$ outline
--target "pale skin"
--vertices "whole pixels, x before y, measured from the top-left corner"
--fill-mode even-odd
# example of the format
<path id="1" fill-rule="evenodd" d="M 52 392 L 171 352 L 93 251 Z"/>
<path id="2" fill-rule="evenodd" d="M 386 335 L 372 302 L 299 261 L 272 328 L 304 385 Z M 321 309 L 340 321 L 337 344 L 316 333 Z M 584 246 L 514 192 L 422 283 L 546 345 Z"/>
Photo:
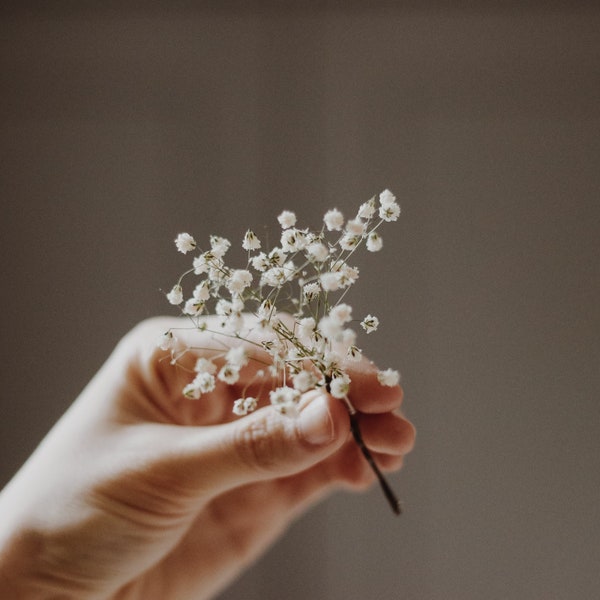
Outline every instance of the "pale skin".
<path id="1" fill-rule="evenodd" d="M 347 409 L 342 402 L 319 390 L 305 393 L 299 418 L 284 417 L 264 401 L 258 410 L 241 418 L 232 414 L 231 405 L 261 366 L 256 360 L 242 370 L 242 380 L 231 387 L 220 382 L 215 390 L 195 401 L 182 397 L 181 390 L 191 377 L 186 369 L 199 355 L 214 356 L 210 348 L 222 348 L 212 335 L 202 333 L 201 349 L 183 359 L 183 367 L 174 367 L 154 343 L 159 333 L 182 324 L 179 319 L 157 318 L 140 324 L 121 341 L 112 355 L 0 496 L 0 597 L 19 599 L 203 599 L 213 597 L 250 565 L 306 509 L 338 488 L 367 489 L 375 479 L 350 434 Z M 402 388 L 379 385 L 375 366 L 365 359 L 350 368 L 352 380 L 350 399 L 357 410 L 364 440 L 383 471 L 396 471 L 414 444 L 414 427 L 400 413 Z M 249 390 L 264 399 L 268 390 L 251 383 Z M 372 510 L 388 510 L 384 501 Z"/>

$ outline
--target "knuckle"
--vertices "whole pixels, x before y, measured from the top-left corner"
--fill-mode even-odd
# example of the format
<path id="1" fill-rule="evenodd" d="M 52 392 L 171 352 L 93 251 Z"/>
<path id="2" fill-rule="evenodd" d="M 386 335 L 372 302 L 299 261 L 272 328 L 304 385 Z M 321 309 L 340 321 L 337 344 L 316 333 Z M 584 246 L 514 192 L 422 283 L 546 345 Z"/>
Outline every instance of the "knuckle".
<path id="1" fill-rule="evenodd" d="M 248 418 L 246 423 L 240 422 L 241 426 L 236 430 L 234 442 L 234 446 L 239 460 L 247 467 L 258 473 L 271 471 L 280 461 L 285 450 L 285 428 L 281 419 L 272 411 L 264 411 L 263 415 L 256 413 L 256 418 Z"/>

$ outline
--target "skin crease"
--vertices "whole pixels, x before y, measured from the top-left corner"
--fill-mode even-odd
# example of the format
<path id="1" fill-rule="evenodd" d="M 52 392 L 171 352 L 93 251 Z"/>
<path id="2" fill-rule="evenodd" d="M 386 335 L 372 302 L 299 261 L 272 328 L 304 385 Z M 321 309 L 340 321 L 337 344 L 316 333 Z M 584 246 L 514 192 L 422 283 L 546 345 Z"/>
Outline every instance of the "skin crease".
<path id="1" fill-rule="evenodd" d="M 190 342 L 201 348 L 182 359 L 182 368 L 171 365 L 167 353 L 156 348 L 157 335 L 172 327 L 183 340 L 190 322 L 171 318 L 156 318 L 141 323 L 121 341 L 111 356 L 0 496 L 0 598 L 123 599 L 197 599 L 213 597 L 260 556 L 299 514 L 338 488 L 365 490 L 375 479 L 351 437 L 347 411 L 343 403 L 320 391 L 303 395 L 300 418 L 282 416 L 264 401 L 269 390 L 252 379 L 261 363 L 255 360 L 241 370 L 242 380 L 231 387 L 219 382 L 214 391 L 196 400 L 185 399 L 181 393 L 197 356 L 212 356 L 224 346 L 208 333 L 198 334 Z M 350 400 L 358 411 L 364 440 L 383 471 L 396 471 L 414 444 L 415 428 L 397 412 L 403 399 L 401 387 L 383 387 L 377 382 L 375 366 L 365 359 L 348 369 L 352 380 Z M 244 389 L 261 400 L 260 409 L 240 419 L 231 413 L 232 404 Z M 313 422 L 317 444 L 302 436 Z"/>

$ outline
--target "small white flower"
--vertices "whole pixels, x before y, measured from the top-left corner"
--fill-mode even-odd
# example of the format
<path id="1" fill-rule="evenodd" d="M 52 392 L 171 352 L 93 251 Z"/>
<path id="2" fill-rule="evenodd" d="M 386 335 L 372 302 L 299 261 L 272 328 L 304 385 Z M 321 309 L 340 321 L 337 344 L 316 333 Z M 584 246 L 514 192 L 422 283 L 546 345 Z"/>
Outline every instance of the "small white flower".
<path id="1" fill-rule="evenodd" d="M 253 397 L 249 396 L 244 399 L 244 407 L 247 412 L 251 412 L 255 410 L 258 406 L 258 400 Z"/>
<path id="2" fill-rule="evenodd" d="M 366 246 L 367 250 L 371 252 L 376 252 L 382 249 L 383 243 L 381 236 L 377 232 L 373 231 L 367 236 Z"/>
<path id="3" fill-rule="evenodd" d="M 381 385 L 386 386 L 392 387 L 398 384 L 400 379 L 400 375 L 398 371 L 388 368 L 388 369 L 377 372 L 377 378 Z"/>
<path id="4" fill-rule="evenodd" d="M 295 389 L 302 393 L 314 388 L 318 382 L 318 379 L 314 372 L 306 370 L 301 370 L 294 376 L 293 381 L 293 385 Z"/>
<path id="5" fill-rule="evenodd" d="M 326 260 L 329 255 L 329 250 L 326 245 L 321 242 L 313 242 L 307 246 L 306 251 L 308 257 L 318 262 L 322 262 Z"/>
<path id="6" fill-rule="evenodd" d="M 347 233 L 342 236 L 339 242 L 340 247 L 346 251 L 350 251 L 354 249 L 360 242 L 362 238 L 358 235 L 354 235 Z"/>
<path id="7" fill-rule="evenodd" d="M 337 259 L 339 260 L 332 261 L 330 264 L 330 270 L 333 272 L 339 272 L 344 268 L 346 264 L 345 260 Z"/>
<path id="8" fill-rule="evenodd" d="M 265 285 L 276 288 L 281 287 L 287 280 L 287 275 L 285 269 L 282 267 L 273 267 L 264 272 L 261 278 L 260 282 L 261 286 Z"/>
<path id="9" fill-rule="evenodd" d="M 225 267 L 223 261 L 220 259 L 215 259 L 211 262 L 211 266 L 208 271 L 208 278 L 214 283 L 221 285 L 225 282 L 229 274 L 229 271 L 227 267 Z"/>
<path id="10" fill-rule="evenodd" d="M 298 320 L 298 335 L 302 338 L 307 339 L 313 336 L 316 327 L 316 323 L 314 317 L 306 317 Z"/>
<path id="11" fill-rule="evenodd" d="M 207 373 L 213 375 L 216 373 L 217 368 L 216 364 L 209 359 L 203 358 L 205 357 L 201 357 L 197 359 L 193 370 L 197 373 Z"/>
<path id="12" fill-rule="evenodd" d="M 206 302 L 205 301 L 209 300 L 210 296 L 210 282 L 207 280 L 203 280 L 196 286 L 193 292 L 193 297 L 197 300 Z"/>
<path id="13" fill-rule="evenodd" d="M 261 247 L 261 243 L 257 236 L 251 230 L 247 230 L 243 240 L 242 245 L 243 249 L 248 251 L 255 250 L 259 249 Z"/>
<path id="14" fill-rule="evenodd" d="M 170 304 L 175 305 L 180 305 L 183 301 L 183 291 L 181 285 L 176 284 L 166 296 Z"/>
<path id="15" fill-rule="evenodd" d="M 367 334 L 376 331 L 379 325 L 379 319 L 375 316 L 368 314 L 363 320 L 360 324 L 362 328 L 366 331 Z"/>
<path id="16" fill-rule="evenodd" d="M 244 328 L 244 319 L 242 315 L 238 312 L 234 312 L 223 319 L 222 326 L 228 333 L 233 334 L 237 336 L 241 336 L 242 329 Z"/>
<path id="17" fill-rule="evenodd" d="M 338 274 L 340 286 L 346 287 L 356 282 L 359 276 L 359 270 L 344 263 Z"/>
<path id="18" fill-rule="evenodd" d="M 365 231 L 365 225 L 360 218 L 355 218 L 357 219 L 349 220 L 346 224 L 346 232 L 351 235 L 357 236 L 361 236 Z"/>
<path id="19" fill-rule="evenodd" d="M 342 331 L 341 337 L 340 335 L 340 340 L 344 346 L 348 347 L 354 345 L 356 340 L 356 332 L 349 328 L 347 328 Z"/>
<path id="20" fill-rule="evenodd" d="M 209 252 L 205 252 L 194 258 L 193 262 L 194 274 L 199 275 L 208 272 L 211 266 L 212 261 L 215 257 Z"/>
<path id="21" fill-rule="evenodd" d="M 318 283 L 312 282 L 304 285 L 302 289 L 304 297 L 309 303 L 316 298 L 317 298 L 321 291 L 321 287 Z"/>
<path id="22" fill-rule="evenodd" d="M 218 374 L 218 379 L 230 385 L 235 383 L 239 380 L 240 372 L 240 368 L 237 366 L 229 364 L 225 364 L 221 369 Z"/>
<path id="23" fill-rule="evenodd" d="M 172 331 L 169 330 L 162 334 L 157 341 L 157 345 L 160 349 L 165 351 L 173 349 L 176 345 L 177 339 L 173 334 Z"/>
<path id="24" fill-rule="evenodd" d="M 323 290 L 328 291 L 335 291 L 341 288 L 340 274 L 335 272 L 325 272 L 320 277 L 320 283 Z"/>
<path id="25" fill-rule="evenodd" d="M 301 396 L 299 391 L 290 387 L 284 386 L 271 391 L 269 394 L 271 404 L 275 406 L 280 413 L 295 417 L 298 413 L 297 403 Z"/>
<path id="26" fill-rule="evenodd" d="M 258 406 L 258 402 L 256 398 L 248 396 L 249 397 L 237 399 L 234 403 L 233 408 L 233 413 L 239 416 L 243 416 L 255 410 Z"/>
<path id="27" fill-rule="evenodd" d="M 269 395 L 271 403 L 275 405 L 279 404 L 297 402 L 300 398 L 300 393 L 296 390 L 288 386 L 282 386 L 270 391 Z"/>
<path id="28" fill-rule="evenodd" d="M 329 316 L 325 316 L 320 319 L 318 326 L 319 331 L 323 336 L 329 340 L 336 340 L 342 331 L 342 324 L 336 319 Z"/>
<path id="29" fill-rule="evenodd" d="M 296 275 L 296 267 L 293 261 L 289 259 L 283 266 L 283 268 L 286 274 L 286 280 L 291 282 Z"/>
<path id="30" fill-rule="evenodd" d="M 329 312 L 329 316 L 341 325 L 342 325 L 352 320 L 352 308 L 349 304 L 341 303 L 332 308 Z"/>
<path id="31" fill-rule="evenodd" d="M 295 252 L 303 249 L 306 245 L 306 237 L 305 233 L 292 227 L 282 232 L 280 243 L 283 251 L 286 252 Z"/>
<path id="32" fill-rule="evenodd" d="M 262 302 L 257 311 L 257 315 L 259 319 L 265 319 L 269 320 L 277 315 L 277 311 L 274 305 L 269 298 Z"/>
<path id="33" fill-rule="evenodd" d="M 242 416 L 246 415 L 248 411 L 247 410 L 245 406 L 245 401 L 242 397 L 241 399 L 238 399 L 234 401 L 232 412 L 238 416 Z"/>
<path id="34" fill-rule="evenodd" d="M 336 377 L 331 380 L 329 387 L 331 395 L 336 398 L 341 399 L 345 398 L 349 391 L 350 383 L 350 379 L 346 376 L 342 377 Z"/>
<path id="35" fill-rule="evenodd" d="M 239 294 L 243 292 L 251 283 L 253 278 L 251 273 L 249 271 L 242 269 L 235 269 L 231 274 L 227 282 L 227 289 L 233 294 Z"/>
<path id="36" fill-rule="evenodd" d="M 357 217 L 365 219 L 371 219 L 374 215 L 376 210 L 375 199 L 374 197 L 368 201 L 362 204 L 359 209 Z"/>
<path id="37" fill-rule="evenodd" d="M 229 316 L 233 311 L 233 307 L 232 302 L 222 298 L 216 303 L 215 308 L 215 313 L 220 316 Z"/>
<path id="38" fill-rule="evenodd" d="M 342 358 L 340 354 L 336 351 L 333 350 L 323 351 L 322 360 L 323 364 L 326 370 L 332 371 L 335 370 L 339 370 L 342 362 Z"/>
<path id="39" fill-rule="evenodd" d="M 190 234 L 186 233 L 180 233 L 175 240 L 175 243 L 178 251 L 184 254 L 196 248 L 196 243 L 194 239 Z"/>
<path id="40" fill-rule="evenodd" d="M 354 345 L 350 345 L 347 352 L 347 359 L 351 361 L 356 361 L 360 360 L 362 353 L 362 352 L 359 348 Z"/>
<path id="41" fill-rule="evenodd" d="M 198 386 L 193 383 L 190 383 L 185 386 L 182 391 L 183 395 L 187 398 L 196 400 L 200 398 L 201 392 Z"/>
<path id="42" fill-rule="evenodd" d="M 287 229 L 294 226 L 296 223 L 296 216 L 294 212 L 285 210 L 277 218 L 279 223 L 282 229 Z"/>
<path id="43" fill-rule="evenodd" d="M 329 231 L 339 231 L 342 229 L 344 222 L 344 218 L 342 213 L 337 209 L 333 209 L 326 212 L 324 216 L 323 220 L 326 226 Z"/>
<path id="44" fill-rule="evenodd" d="M 249 359 L 248 355 L 244 347 L 242 345 L 233 347 L 226 353 L 225 358 L 228 364 L 240 368 L 244 366 L 248 363 Z"/>
<path id="45" fill-rule="evenodd" d="M 186 301 L 183 311 L 186 314 L 192 316 L 196 316 L 200 315 L 203 311 L 205 307 L 205 302 L 192 297 Z"/>
<path id="46" fill-rule="evenodd" d="M 272 249 L 268 256 L 269 261 L 270 265 L 275 266 L 281 266 L 285 263 L 286 255 L 281 248 L 276 248 Z"/>
<path id="47" fill-rule="evenodd" d="M 207 372 L 199 372 L 194 379 L 192 383 L 202 393 L 208 393 L 214 390 L 216 384 L 215 377 L 211 373 Z"/>
<path id="48" fill-rule="evenodd" d="M 396 202 L 396 198 L 392 192 L 388 189 L 387 189 L 380 193 L 379 198 L 380 203 L 382 207 L 388 207 L 392 205 Z"/>
<path id="49" fill-rule="evenodd" d="M 286 282 L 290 280 L 290 276 L 293 275 L 293 269 L 286 266 L 281 267 L 274 267 L 269 269 L 262 274 L 260 282 L 261 286 L 265 285 L 276 288 L 283 286 Z"/>
<path id="50" fill-rule="evenodd" d="M 226 253 L 231 246 L 231 242 L 225 238 L 216 235 L 212 235 L 210 238 L 210 243 L 212 252 L 216 258 L 222 258 Z"/>
<path id="51" fill-rule="evenodd" d="M 323 236 L 322 233 L 318 233 L 313 231 L 307 230 L 306 229 L 307 245 L 309 245 L 313 243 L 319 242 L 323 240 Z"/>
<path id="52" fill-rule="evenodd" d="M 308 230 L 296 230 L 296 235 L 297 239 L 296 242 L 296 246 L 298 250 L 304 250 L 307 246 L 309 242 Z"/>
<path id="53" fill-rule="evenodd" d="M 253 257 L 251 261 L 253 268 L 260 272 L 264 272 L 268 267 L 269 269 L 270 264 L 269 260 L 267 256 L 264 252 L 260 252 L 257 256 Z"/>
<path id="54" fill-rule="evenodd" d="M 380 218 L 387 222 L 393 221 L 397 220 L 400 214 L 401 210 L 399 205 L 394 202 L 385 206 L 382 205 L 379 210 L 379 214 Z"/>

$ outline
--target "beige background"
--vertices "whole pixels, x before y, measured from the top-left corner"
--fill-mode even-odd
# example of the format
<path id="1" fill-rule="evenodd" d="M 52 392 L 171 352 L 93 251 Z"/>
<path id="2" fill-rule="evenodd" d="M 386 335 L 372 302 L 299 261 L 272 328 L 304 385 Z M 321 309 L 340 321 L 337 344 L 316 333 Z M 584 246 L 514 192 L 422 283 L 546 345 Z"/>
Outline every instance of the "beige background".
<path id="1" fill-rule="evenodd" d="M 259 230 L 284 208 L 295 209 L 304 223 L 315 224 L 331 205 L 348 212 L 385 186 L 395 191 L 404 209 L 400 223 L 384 231 L 385 252 L 362 262 L 362 279 L 352 299 L 356 312 L 375 311 L 387 326 L 362 344 L 377 361 L 401 368 L 406 392 L 406 411 L 419 428 L 418 446 L 394 481 L 404 500 L 406 515 L 394 520 L 377 491 L 363 496 L 338 495 L 308 515 L 247 575 L 222 596 L 222 600 L 287 599 L 549 600 L 600 597 L 600 379 L 599 374 L 600 10 L 577 3 L 510 4 L 501 10 L 484 3 L 364 3 L 207 2 L 103 3 L 83 10 L 77 2 L 17 3 L 0 8 L 2 332 L 0 447 L 1 482 L 6 482 L 103 361 L 121 335 L 142 318 L 169 310 L 158 289 L 170 287 L 182 266 L 171 242 L 177 231 L 192 230 L 201 240 L 211 232 L 238 238 L 248 225 Z"/>

